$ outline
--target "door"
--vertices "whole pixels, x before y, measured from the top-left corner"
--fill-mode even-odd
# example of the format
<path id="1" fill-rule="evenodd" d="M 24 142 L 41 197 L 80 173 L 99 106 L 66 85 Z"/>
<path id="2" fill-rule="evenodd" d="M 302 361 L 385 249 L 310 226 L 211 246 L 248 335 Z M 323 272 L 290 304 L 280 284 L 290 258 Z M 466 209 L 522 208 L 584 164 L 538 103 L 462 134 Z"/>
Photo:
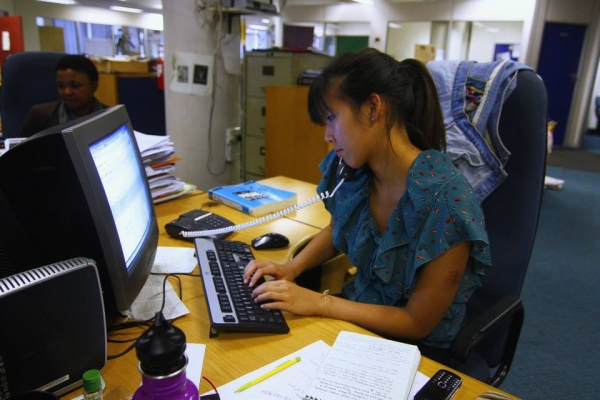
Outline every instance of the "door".
<path id="1" fill-rule="evenodd" d="M 538 73 L 543 79 L 547 88 L 548 100 L 549 118 L 558 123 L 554 130 L 554 144 L 559 146 L 563 143 L 579 66 L 583 43 L 587 26 L 581 25 L 554 23 L 546 23 L 543 36 L 538 67 Z"/>

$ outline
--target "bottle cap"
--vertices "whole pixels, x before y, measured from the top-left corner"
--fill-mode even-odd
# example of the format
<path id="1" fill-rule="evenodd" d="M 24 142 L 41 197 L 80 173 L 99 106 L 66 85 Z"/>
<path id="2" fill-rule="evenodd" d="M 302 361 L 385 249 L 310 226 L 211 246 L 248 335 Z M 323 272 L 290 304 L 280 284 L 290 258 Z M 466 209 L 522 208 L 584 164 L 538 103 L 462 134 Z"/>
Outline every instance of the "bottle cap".
<path id="1" fill-rule="evenodd" d="M 136 351 L 142 372 L 151 376 L 165 376 L 182 369 L 186 363 L 184 353 L 186 346 L 186 338 L 184 333 L 179 328 L 175 327 L 165 320 L 163 315 L 160 311 L 156 313 L 153 326 L 143 333 L 136 343 Z"/>
<path id="2" fill-rule="evenodd" d="M 101 375 L 100 371 L 96 369 L 86 371 L 83 375 L 83 387 L 86 392 L 92 392 L 97 390 L 101 388 Z"/>

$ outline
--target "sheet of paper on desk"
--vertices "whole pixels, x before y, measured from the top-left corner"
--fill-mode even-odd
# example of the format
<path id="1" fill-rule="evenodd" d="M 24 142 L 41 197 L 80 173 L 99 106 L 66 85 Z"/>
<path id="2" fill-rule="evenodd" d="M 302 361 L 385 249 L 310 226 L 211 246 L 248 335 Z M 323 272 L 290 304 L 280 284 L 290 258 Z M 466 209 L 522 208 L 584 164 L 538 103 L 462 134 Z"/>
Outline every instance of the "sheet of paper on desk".
<path id="1" fill-rule="evenodd" d="M 186 368 L 186 377 L 192 381 L 199 388 L 202 374 L 202 370 L 206 347 L 206 344 L 187 343 L 185 352 L 188 358 L 188 364 Z"/>
<path id="2" fill-rule="evenodd" d="M 188 273 L 192 272 L 197 264 L 197 260 L 195 256 L 195 248 L 179 247 L 165 247 L 159 246 L 156 255 L 154 263 L 151 272 L 156 273 Z"/>
<path id="3" fill-rule="evenodd" d="M 306 388 L 314 378 L 319 367 L 325 358 L 330 349 L 329 345 L 322 341 L 318 341 L 291 354 L 228 383 L 218 388 L 218 392 L 221 400 L 254 400 L 258 399 L 265 400 L 271 399 L 286 400 L 296 400 L 301 399 Z M 292 366 L 241 392 L 234 392 L 243 385 L 272 370 L 283 363 L 298 356 L 302 357 L 300 361 Z"/>
<path id="4" fill-rule="evenodd" d="M 163 299 L 163 285 L 164 277 L 150 275 L 146 283 L 130 308 L 128 316 L 136 320 L 147 320 L 154 317 L 156 313 L 161 307 Z M 165 294 L 166 298 L 163 313 L 165 319 L 170 320 L 184 315 L 189 314 L 189 310 L 178 297 L 170 283 L 167 281 L 165 287 Z"/>
<path id="5" fill-rule="evenodd" d="M 409 399 L 413 400 L 415 395 L 427 382 L 430 378 L 418 371 L 417 370 L 410 393 Z"/>

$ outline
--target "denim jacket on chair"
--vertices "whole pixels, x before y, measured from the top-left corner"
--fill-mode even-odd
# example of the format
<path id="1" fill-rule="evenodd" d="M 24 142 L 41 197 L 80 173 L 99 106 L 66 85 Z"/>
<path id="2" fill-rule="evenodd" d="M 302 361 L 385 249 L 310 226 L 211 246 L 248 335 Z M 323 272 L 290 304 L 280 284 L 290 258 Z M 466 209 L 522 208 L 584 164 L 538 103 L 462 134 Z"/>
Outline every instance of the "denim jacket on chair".
<path id="1" fill-rule="evenodd" d="M 446 132 L 447 148 L 446 152 L 472 185 L 481 202 L 507 177 L 503 167 L 511 154 L 502 144 L 498 131 L 501 110 L 501 106 L 516 87 L 516 72 L 522 69 L 532 70 L 529 66 L 509 60 L 500 60 L 483 64 L 473 61 L 431 61 L 427 65 L 435 80 L 441 104 Z"/>

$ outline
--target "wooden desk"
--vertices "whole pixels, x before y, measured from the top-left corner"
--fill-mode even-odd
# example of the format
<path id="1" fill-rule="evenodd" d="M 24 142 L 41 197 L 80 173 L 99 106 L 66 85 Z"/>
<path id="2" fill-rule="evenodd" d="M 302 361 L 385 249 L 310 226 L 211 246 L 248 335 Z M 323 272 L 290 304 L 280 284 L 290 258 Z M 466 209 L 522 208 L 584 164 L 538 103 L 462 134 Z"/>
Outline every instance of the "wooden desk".
<path id="1" fill-rule="evenodd" d="M 181 276 L 184 303 L 191 312 L 174 323 L 185 332 L 188 343 L 206 343 L 206 350 L 202 374 L 213 382 L 216 386 L 220 386 L 236 378 L 268 364 L 318 340 L 323 340 L 331 346 L 340 331 L 344 330 L 375 335 L 355 325 L 342 321 L 318 317 L 301 317 L 285 314 L 290 330 L 289 334 L 222 333 L 216 338 L 209 338 L 209 323 L 208 314 L 200 277 Z M 159 245 L 193 247 L 192 243 L 169 237 L 164 231 L 164 225 L 184 212 L 197 208 L 209 209 L 226 217 L 237 223 L 248 221 L 249 217 L 242 213 L 210 201 L 205 193 L 198 192 L 193 195 L 161 204 L 155 206 L 160 230 Z M 106 393 L 110 395 L 112 390 L 121 389 L 127 393 L 133 393 L 142 381 L 137 368 L 138 361 L 134 350 L 121 357 L 107 362 L 101 373 L 107 383 Z M 274 231 L 281 232 L 287 235 L 293 243 L 317 232 L 317 228 L 290 218 L 282 218 L 266 224 L 233 233 L 228 239 L 247 241 L 265 232 Z M 463 375 L 464 382 L 453 399 L 472 399 L 489 390 L 497 390 L 483 383 Z M 284 262 L 294 249 L 255 251 L 256 258 Z M 423 357 L 418 370 L 428 376 L 433 375 L 442 365 Z M 145 329 L 130 329 L 127 333 L 111 334 L 110 339 L 135 338 Z M 123 350 L 127 345 L 108 343 L 108 354 L 115 354 Z M 210 386 L 202 379 L 200 386 L 200 393 L 210 390 Z M 71 399 L 82 393 L 80 389 L 64 396 L 65 399 Z M 281 178 L 282 184 L 291 184 L 291 182 Z M 177 283 L 174 279 L 173 284 L 177 291 Z"/>
<path id="2" fill-rule="evenodd" d="M 279 188 L 296 192 L 298 197 L 299 204 L 312 198 L 317 195 L 316 184 L 309 183 L 299 180 L 282 176 L 278 176 L 261 180 L 260 182 L 274 186 Z M 318 202 L 308 207 L 288 215 L 287 218 L 321 229 L 330 224 L 330 214 L 325 208 L 322 202 Z"/>

